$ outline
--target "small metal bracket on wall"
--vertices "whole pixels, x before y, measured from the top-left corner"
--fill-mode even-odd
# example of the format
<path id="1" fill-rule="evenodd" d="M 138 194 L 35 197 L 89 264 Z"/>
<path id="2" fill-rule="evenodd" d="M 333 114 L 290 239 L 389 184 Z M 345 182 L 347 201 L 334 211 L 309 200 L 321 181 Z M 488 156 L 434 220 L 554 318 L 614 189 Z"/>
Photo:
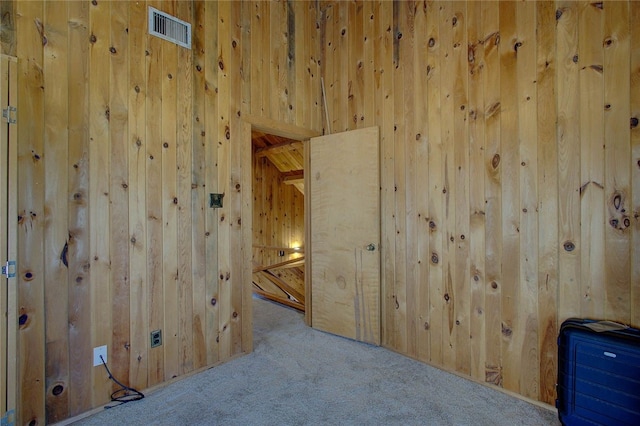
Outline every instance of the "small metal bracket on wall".
<path id="1" fill-rule="evenodd" d="M 7 260 L 6 265 L 2 266 L 1 271 L 1 275 L 7 276 L 5 277 L 7 278 L 14 278 L 16 275 L 16 261 L 8 261 Z"/>
<path id="2" fill-rule="evenodd" d="M 6 109 L 2 109 L 2 118 L 6 120 L 9 124 L 15 124 L 17 121 L 17 108 L 12 106 L 8 106 Z"/>
<path id="3" fill-rule="evenodd" d="M 223 206 L 223 200 L 224 194 L 212 193 L 210 193 L 209 206 L 211 208 L 222 208 Z"/>

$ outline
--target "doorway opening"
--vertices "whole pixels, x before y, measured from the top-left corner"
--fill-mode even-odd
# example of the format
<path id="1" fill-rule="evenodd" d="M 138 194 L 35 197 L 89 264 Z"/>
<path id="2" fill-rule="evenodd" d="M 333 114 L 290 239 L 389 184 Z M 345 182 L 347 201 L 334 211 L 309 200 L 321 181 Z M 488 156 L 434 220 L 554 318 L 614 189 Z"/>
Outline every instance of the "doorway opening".
<path id="1" fill-rule="evenodd" d="M 252 290 L 254 294 L 304 312 L 306 304 L 305 291 L 305 255 L 304 146 L 302 141 L 276 135 L 253 129 L 251 134 L 252 144 L 252 191 L 253 203 L 252 268 Z"/>
<path id="2" fill-rule="evenodd" d="M 246 114 L 243 118 L 241 128 L 244 155 L 242 162 L 250 172 L 243 173 L 243 186 L 252 188 L 251 195 L 245 201 L 250 208 L 243 215 L 243 223 L 251 223 L 252 233 L 247 232 L 243 238 L 243 246 L 247 248 L 247 259 L 244 275 L 253 279 L 246 280 L 243 286 L 243 299 L 248 302 L 254 295 L 254 289 L 264 291 L 274 280 L 265 277 L 267 270 L 279 269 L 282 276 L 296 274 L 296 284 L 302 276 L 302 287 L 297 283 L 298 298 L 291 289 L 280 294 L 282 303 L 294 303 L 300 307 L 304 306 L 304 317 L 306 325 L 311 325 L 311 317 L 310 288 L 307 258 L 305 254 L 305 241 L 309 240 L 307 223 L 310 210 L 305 204 L 308 200 L 304 195 L 304 182 L 299 179 L 304 177 L 304 169 L 308 167 L 308 156 L 304 146 L 311 138 L 319 136 L 319 132 L 257 116 Z M 289 237 L 275 242 L 261 238 L 266 234 L 271 239 L 274 231 L 274 224 L 281 228 L 282 221 L 279 215 L 275 221 L 271 210 L 282 205 L 287 197 L 274 198 L 254 193 L 259 175 L 253 173 L 254 165 L 270 169 L 269 173 L 275 174 L 279 160 L 289 164 L 279 177 L 281 185 L 289 188 L 289 198 L 296 198 L 302 201 L 302 208 L 298 207 L 298 212 L 292 212 L 296 231 L 287 230 Z M 253 325 L 253 314 L 252 303 L 246 303 L 245 322 L 247 328 L 244 332 L 249 333 Z M 257 274 L 263 276 L 262 284 L 254 285 L 254 278 Z M 248 348 L 252 347 L 251 334 L 247 336 Z M 294 272 L 285 266 L 293 265 L 299 270 Z M 277 263 L 292 262 L 275 269 Z M 267 182 L 264 178 L 259 182 L 261 186 Z M 256 207 L 257 203 L 265 203 L 263 207 Z M 276 272 L 270 275 L 280 278 Z M 303 166 L 299 167 L 301 157 Z M 287 213 L 288 221 L 291 213 Z M 278 290 L 272 288 L 277 295 Z M 283 289 L 287 286 L 279 285 Z"/>

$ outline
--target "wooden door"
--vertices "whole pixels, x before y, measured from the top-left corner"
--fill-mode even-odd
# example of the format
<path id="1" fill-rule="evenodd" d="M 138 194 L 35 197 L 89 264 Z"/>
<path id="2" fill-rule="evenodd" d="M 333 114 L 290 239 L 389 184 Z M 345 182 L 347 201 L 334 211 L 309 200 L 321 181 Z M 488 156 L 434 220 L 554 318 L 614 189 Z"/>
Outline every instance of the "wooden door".
<path id="1" fill-rule="evenodd" d="M 16 380 L 17 320 L 16 316 L 17 296 L 15 269 L 14 264 L 8 264 L 8 260 L 16 261 L 17 191 L 16 183 L 17 145 L 17 112 L 11 109 L 18 104 L 13 96 L 17 93 L 16 87 L 17 68 L 15 59 L 0 54 L 0 108 L 4 113 L 0 120 L 0 262 L 5 269 L 0 282 L 0 301 L 1 305 L 0 326 L 0 415 L 3 424 L 13 424 L 15 420 L 16 396 Z"/>
<path id="2" fill-rule="evenodd" d="M 309 141 L 307 163 L 305 167 L 305 194 L 308 198 L 307 213 L 307 251 L 310 255 L 306 273 L 310 275 L 311 299 L 311 327 L 338 335 L 376 345 L 380 345 L 380 190 L 379 167 L 379 132 L 377 127 L 363 129 L 313 138 Z"/>

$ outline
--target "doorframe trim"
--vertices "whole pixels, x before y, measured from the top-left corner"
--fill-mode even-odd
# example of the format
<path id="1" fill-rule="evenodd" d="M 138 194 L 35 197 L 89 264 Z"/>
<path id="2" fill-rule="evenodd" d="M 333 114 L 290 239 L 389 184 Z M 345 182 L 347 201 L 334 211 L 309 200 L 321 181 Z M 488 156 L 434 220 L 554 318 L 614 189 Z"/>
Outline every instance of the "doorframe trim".
<path id="1" fill-rule="evenodd" d="M 265 117 L 248 114 L 243 114 L 240 120 L 240 130 L 243 155 L 241 161 L 245 171 L 242 172 L 242 187 L 252 189 L 245 192 L 243 200 L 242 219 L 244 226 L 243 238 L 244 256 L 243 277 L 247 277 L 243 281 L 242 294 L 244 319 L 243 326 L 243 349 L 247 352 L 252 351 L 253 323 L 252 296 L 253 292 L 252 279 L 252 260 L 253 252 L 252 248 L 253 230 L 253 201 L 252 190 L 253 186 L 252 169 L 252 131 L 257 131 L 294 140 L 305 142 L 313 137 L 322 136 L 321 132 L 275 120 Z M 311 305 L 310 276 L 309 272 L 310 264 L 310 256 L 305 256 L 305 323 L 311 326 Z M 308 197 L 304 196 L 305 247 L 309 239 L 309 222 Z M 304 149 L 304 166 L 307 170 L 308 162 L 308 150 Z M 305 172 L 304 182 L 306 186 L 308 177 Z"/>
<path id="2" fill-rule="evenodd" d="M 6 347 L 0 350 L 7 350 L 0 359 L 7 364 L 3 368 L 5 375 L 2 379 L 6 383 L 2 383 L 3 389 L 2 396 L 6 398 L 6 412 L 0 412 L 1 417 L 7 413 L 16 412 L 18 401 L 18 381 L 17 354 L 18 350 L 17 327 L 18 322 L 17 317 L 18 296 L 17 289 L 17 278 L 7 278 L 6 285 L 7 320 L 6 327 Z M 6 249 L 7 259 L 0 259 L 3 263 L 6 260 L 17 260 L 17 223 L 13 222 L 11 218 L 17 218 L 17 171 L 18 121 L 14 124 L 9 126 L 7 141 L 7 186 L 6 190 L 7 198 L 7 223 L 0 226 L 7 226 L 7 245 Z M 2 54 L 1 59 L 7 66 L 6 70 L 8 81 L 7 104 L 18 107 L 18 101 L 17 72 L 18 58 Z M 3 68 L 2 73 L 6 73 Z"/>

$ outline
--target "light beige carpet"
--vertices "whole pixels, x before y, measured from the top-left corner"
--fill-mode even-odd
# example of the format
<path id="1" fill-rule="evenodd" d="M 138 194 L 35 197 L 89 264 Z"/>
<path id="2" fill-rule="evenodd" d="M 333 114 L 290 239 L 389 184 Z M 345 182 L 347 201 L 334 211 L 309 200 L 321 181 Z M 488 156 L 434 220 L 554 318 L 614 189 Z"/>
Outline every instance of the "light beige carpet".
<path id="1" fill-rule="evenodd" d="M 232 361 L 164 387 L 148 395 L 142 400 L 107 410 L 76 422 L 81 425 L 380 425 L 559 425 L 556 413 L 437 369 L 382 348 L 374 347 L 320 332 L 305 326 L 301 313 L 264 300 L 254 299 L 254 352 Z"/>

